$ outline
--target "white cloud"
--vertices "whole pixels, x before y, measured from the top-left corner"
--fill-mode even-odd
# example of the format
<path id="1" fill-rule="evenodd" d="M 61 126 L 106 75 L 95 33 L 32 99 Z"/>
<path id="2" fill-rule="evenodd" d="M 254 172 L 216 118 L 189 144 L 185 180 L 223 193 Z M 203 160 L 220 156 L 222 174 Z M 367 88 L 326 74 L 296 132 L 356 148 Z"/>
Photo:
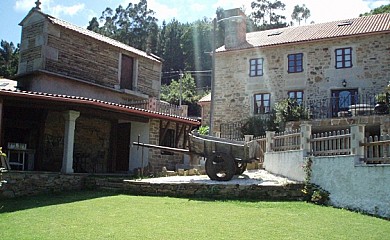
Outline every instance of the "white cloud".
<path id="1" fill-rule="evenodd" d="M 14 9 L 18 11 L 22 11 L 24 12 L 28 11 L 32 8 L 35 7 L 35 1 L 29 0 L 18 0 L 15 2 Z M 51 0 L 41 0 L 41 6 L 51 5 L 49 4 L 53 1 Z"/>
<path id="2" fill-rule="evenodd" d="M 64 15 L 72 16 L 78 13 L 84 9 L 86 4 L 82 3 L 77 4 L 70 6 L 66 6 L 58 4 L 53 4 L 53 0 L 41 0 L 41 7 L 43 12 L 48 13 L 56 17 L 58 17 Z M 28 11 L 32 8 L 35 7 L 35 2 L 31 0 L 17 0 L 14 5 L 14 9 L 18 11 L 24 11 L 24 12 Z"/>
<path id="3" fill-rule="evenodd" d="M 169 7 L 169 6 L 162 4 L 157 0 L 147 0 L 148 8 L 156 12 L 154 16 L 161 22 L 164 20 L 168 20 L 169 21 L 170 19 L 177 18 L 179 14 L 178 15 L 179 11 L 178 8 Z M 124 0 L 120 3 L 123 7 L 127 7 L 129 3 L 131 3 L 135 4 L 139 3 L 139 0 Z"/>
<path id="4" fill-rule="evenodd" d="M 196 3 L 194 3 L 190 5 L 191 12 L 192 11 L 200 12 L 205 10 L 206 8 L 206 6 L 202 4 Z"/>
<path id="5" fill-rule="evenodd" d="M 46 11 L 50 14 L 57 17 L 63 15 L 67 15 L 72 16 L 76 14 L 85 8 L 85 4 L 75 4 L 77 5 L 70 6 L 56 5 L 52 7 L 51 7 Z"/>

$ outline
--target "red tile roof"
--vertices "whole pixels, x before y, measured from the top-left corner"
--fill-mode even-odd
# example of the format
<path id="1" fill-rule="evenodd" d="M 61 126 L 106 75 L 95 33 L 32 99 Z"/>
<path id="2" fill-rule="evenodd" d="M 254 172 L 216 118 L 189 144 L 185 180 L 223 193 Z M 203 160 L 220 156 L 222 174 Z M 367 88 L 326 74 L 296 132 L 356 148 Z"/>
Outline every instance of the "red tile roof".
<path id="1" fill-rule="evenodd" d="M 385 32 L 390 34 L 390 13 L 384 13 L 386 14 L 381 14 L 350 19 L 302 26 L 282 28 L 256 32 L 247 33 L 246 37 L 247 42 L 233 49 L 227 49 L 223 46 L 217 50 L 218 52 L 243 49 L 249 48 L 260 47 L 305 42 L 351 36 Z"/>
<path id="2" fill-rule="evenodd" d="M 161 119 L 184 123 L 192 125 L 201 125 L 198 121 L 190 118 L 178 116 L 170 114 L 161 113 L 154 111 L 147 110 L 125 105 L 94 99 L 76 96 L 72 96 L 57 94 L 52 94 L 48 93 L 27 91 L 15 90 L 0 89 L 0 98 L 14 98 L 21 99 L 26 101 L 39 100 L 44 101 L 48 101 L 51 103 L 71 103 L 87 107 L 94 107 L 121 113 L 140 116 L 151 118 Z"/>

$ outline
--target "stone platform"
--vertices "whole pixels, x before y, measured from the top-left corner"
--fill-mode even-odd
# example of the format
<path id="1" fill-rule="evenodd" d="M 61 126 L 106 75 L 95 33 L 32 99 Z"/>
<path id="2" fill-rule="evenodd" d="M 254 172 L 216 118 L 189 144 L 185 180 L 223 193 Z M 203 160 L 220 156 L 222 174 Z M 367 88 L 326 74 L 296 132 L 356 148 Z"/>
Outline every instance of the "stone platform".
<path id="1" fill-rule="evenodd" d="M 239 176 L 235 176 L 232 180 L 223 182 L 210 180 L 206 175 L 194 176 L 179 176 L 156 178 L 137 180 L 124 180 L 123 185 L 123 189 L 124 193 L 135 195 L 162 196 L 178 197 L 199 198 L 226 199 L 276 200 L 301 200 L 303 197 L 302 188 L 303 190 L 303 184 L 288 179 L 283 177 L 273 175 L 263 170 L 252 170 L 244 172 L 244 174 Z"/>

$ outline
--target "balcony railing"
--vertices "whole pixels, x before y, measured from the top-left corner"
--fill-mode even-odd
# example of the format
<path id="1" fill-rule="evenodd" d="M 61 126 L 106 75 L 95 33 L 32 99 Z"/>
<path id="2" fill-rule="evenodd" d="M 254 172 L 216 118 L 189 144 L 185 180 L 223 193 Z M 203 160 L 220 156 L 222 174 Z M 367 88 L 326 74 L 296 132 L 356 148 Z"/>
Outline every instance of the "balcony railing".
<path id="1" fill-rule="evenodd" d="M 340 117 L 359 116 L 363 115 L 384 114 L 388 114 L 389 112 L 388 108 L 389 102 L 389 94 L 385 94 L 387 95 L 384 105 L 387 105 L 383 108 L 376 107 L 378 102 L 374 95 L 348 94 L 343 96 L 326 98 L 318 99 L 313 99 L 307 100 L 302 102 L 303 106 L 307 109 L 310 119 L 322 119 Z"/>
<path id="2" fill-rule="evenodd" d="M 146 100 L 138 100 L 125 103 L 125 105 L 134 107 L 147 110 L 153 111 L 166 114 L 180 116 L 187 117 L 187 113 L 188 109 L 185 105 L 180 106 L 174 105 L 164 101 L 159 100 L 155 98 L 150 98 Z"/>

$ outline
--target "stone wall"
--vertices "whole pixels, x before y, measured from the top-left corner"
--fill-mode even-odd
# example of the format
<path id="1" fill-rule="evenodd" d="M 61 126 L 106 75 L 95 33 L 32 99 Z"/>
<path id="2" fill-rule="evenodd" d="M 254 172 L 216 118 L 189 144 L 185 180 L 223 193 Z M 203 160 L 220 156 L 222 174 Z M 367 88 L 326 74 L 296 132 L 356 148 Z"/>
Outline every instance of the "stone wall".
<path id="1" fill-rule="evenodd" d="M 62 192 L 67 191 L 80 190 L 84 188 L 87 175 L 76 175 L 78 174 L 67 175 L 59 173 L 39 172 L 21 172 L 13 171 L 9 172 L 3 173 L 3 178 L 8 182 L 0 188 L 0 198 L 9 198 L 27 196 L 32 195 L 36 195 L 45 193 Z"/>
<path id="2" fill-rule="evenodd" d="M 233 122 L 239 121 L 253 115 L 254 101 L 253 94 L 266 93 L 271 93 L 271 105 L 280 100 L 286 98 L 288 91 L 304 90 L 304 99 L 330 98 L 331 90 L 346 89 L 358 89 L 360 93 L 371 94 L 383 92 L 388 83 L 390 74 L 390 55 L 388 54 L 390 42 L 390 33 L 361 36 L 285 45 L 280 45 L 275 47 L 253 48 L 245 50 L 220 52 L 216 54 L 215 107 L 215 129 L 219 128 L 220 123 Z M 352 47 L 353 68 L 335 69 L 335 48 Z M 303 53 L 303 73 L 287 73 L 287 54 Z M 263 76 L 249 77 L 249 61 L 253 58 L 264 58 Z M 347 86 L 343 87 L 342 82 L 345 78 Z"/>
<path id="3" fill-rule="evenodd" d="M 76 121 L 75 141 L 74 152 L 74 168 L 75 172 L 83 172 L 98 173 L 107 172 L 108 163 L 110 155 L 110 146 L 111 124 L 110 120 L 105 120 L 82 114 Z M 61 169 L 63 158 L 65 121 L 62 115 L 62 112 L 49 112 L 46 121 L 44 133 L 43 154 L 40 160 L 41 161 L 39 170 L 44 171 L 60 171 Z"/>
<path id="4" fill-rule="evenodd" d="M 279 200 L 287 201 L 294 200 L 303 200 L 303 184 L 290 184 L 283 186 L 270 186 L 248 185 L 213 184 L 200 184 L 194 183 L 176 184 L 152 183 L 129 181 L 125 181 L 124 186 L 124 193 L 135 195 L 158 196 L 183 197 L 222 199 L 243 199 L 247 200 L 251 199 L 260 200 L 272 200 L 270 201 Z"/>
<path id="5" fill-rule="evenodd" d="M 303 150 L 289 150 L 291 151 L 273 152 L 266 152 L 264 158 L 265 159 L 263 165 L 266 170 L 274 174 L 285 176 L 293 180 L 302 182 L 305 180 L 306 174 L 303 169 L 304 163 Z"/>
<path id="6" fill-rule="evenodd" d="M 161 172 L 163 167 L 165 167 L 169 170 L 175 170 L 177 164 L 183 163 L 183 154 L 179 153 L 174 153 L 170 155 L 162 154 L 162 151 L 158 149 L 152 149 L 152 147 L 149 151 L 149 163 L 152 171 L 156 173 L 157 172 Z M 157 145 L 161 145 L 159 144 L 160 138 L 160 120 L 154 119 L 150 121 L 150 135 L 149 140 L 150 144 Z M 170 129 L 176 129 L 175 123 L 171 122 L 168 127 Z M 183 148 L 182 144 L 183 140 L 181 137 L 179 140 L 179 148 Z M 163 126 L 165 126 L 167 122 L 163 121 Z"/>
<path id="7" fill-rule="evenodd" d="M 75 31 L 52 23 L 43 15 L 40 12 L 34 11 L 22 22 L 22 32 L 19 74 L 28 73 L 37 70 L 44 70 L 62 76 L 68 77 L 67 81 L 76 82 L 73 80 L 83 81 L 91 84 L 126 93 L 122 102 L 126 102 L 126 96 L 131 100 L 143 98 L 144 99 L 149 96 L 159 98 L 159 93 L 161 82 L 161 62 L 155 59 L 143 57 L 121 48 L 116 47 Z M 123 91 L 119 91 L 120 85 L 119 81 L 120 77 L 121 60 L 120 59 L 122 54 L 127 55 L 134 58 L 134 89 Z M 25 90 L 32 90 L 25 87 L 29 85 L 24 81 L 21 87 Z M 73 95 L 71 91 L 65 92 L 61 91 L 55 93 Z M 79 96 L 92 97 L 96 97 L 84 94 Z M 40 84 L 37 80 L 35 84 Z M 108 95 L 111 92 L 106 91 Z"/>
<path id="8" fill-rule="evenodd" d="M 20 46 L 20 61 L 18 69 L 18 74 L 22 74 L 28 72 L 34 71 L 34 70 L 42 68 L 42 61 L 43 57 L 42 52 L 43 41 L 42 40 L 43 36 L 44 26 L 45 25 L 43 20 L 39 18 L 35 19 L 32 19 L 32 21 L 22 29 L 22 38 Z"/>
<path id="9" fill-rule="evenodd" d="M 186 197 L 195 198 L 230 199 L 239 199 L 248 200 L 252 199 L 261 200 L 281 200 L 286 201 L 303 199 L 302 184 L 290 184 L 282 186 L 235 185 L 229 184 L 197 184 L 193 183 L 173 184 L 158 184 L 128 180 L 122 180 L 129 176 L 121 176 L 77 174 L 69 174 L 38 172 L 21 172 L 13 171 L 11 172 L 3 173 L 3 178 L 8 181 L 0 189 L 0 198 L 9 198 L 51 193 L 88 189 L 105 190 L 109 190 L 127 194 L 137 195 L 156 196 Z"/>

